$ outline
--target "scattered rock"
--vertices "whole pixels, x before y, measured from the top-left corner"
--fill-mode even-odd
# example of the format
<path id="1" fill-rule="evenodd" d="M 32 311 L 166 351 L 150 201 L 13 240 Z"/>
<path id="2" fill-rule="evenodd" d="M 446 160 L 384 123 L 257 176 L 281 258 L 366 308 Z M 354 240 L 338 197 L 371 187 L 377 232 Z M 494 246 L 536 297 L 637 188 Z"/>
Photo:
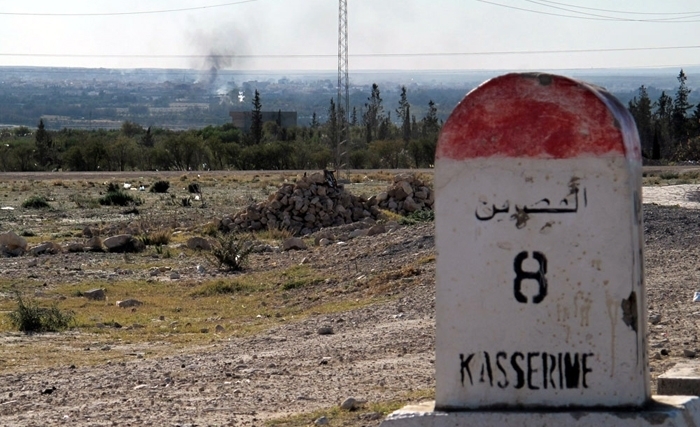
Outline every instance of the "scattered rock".
<path id="1" fill-rule="evenodd" d="M 659 324 L 661 320 L 661 315 L 659 314 L 653 314 L 649 316 L 649 322 L 654 325 Z"/>
<path id="2" fill-rule="evenodd" d="M 27 250 L 28 245 L 26 240 L 16 234 L 12 231 L 0 234 L 0 255 L 5 256 L 20 256 L 24 254 Z"/>
<path id="3" fill-rule="evenodd" d="M 197 273 L 200 274 L 206 274 L 206 269 L 201 265 L 197 265 L 196 268 Z"/>
<path id="4" fill-rule="evenodd" d="M 663 356 L 667 356 L 669 355 L 669 351 L 666 349 L 662 349 L 661 348 L 660 353 Z"/>
<path id="5" fill-rule="evenodd" d="M 186 243 L 187 248 L 192 250 L 196 250 L 211 251 L 212 247 L 210 242 L 206 239 L 202 237 L 195 236 L 188 239 Z"/>
<path id="6" fill-rule="evenodd" d="M 215 332 L 220 333 L 224 332 L 225 330 L 225 328 L 221 325 L 217 324 L 215 328 Z"/>
<path id="7" fill-rule="evenodd" d="M 350 397 L 346 399 L 341 403 L 340 408 L 346 410 L 350 411 L 355 409 L 359 402 L 354 398 Z"/>
<path id="8" fill-rule="evenodd" d="M 322 416 L 320 417 L 314 421 L 314 424 L 317 425 L 327 425 L 329 422 L 328 418 L 324 416 Z"/>
<path id="9" fill-rule="evenodd" d="M 138 252 L 144 249 L 144 244 L 138 239 L 129 234 L 118 235 L 109 237 L 102 242 L 109 252 L 124 253 Z"/>
<path id="10" fill-rule="evenodd" d="M 696 350 L 684 349 L 683 352 L 684 357 L 689 358 L 695 358 L 696 356 Z"/>
<path id="11" fill-rule="evenodd" d="M 95 288 L 97 289 L 93 289 L 83 292 L 83 296 L 88 299 L 91 300 L 97 300 L 101 301 L 106 299 L 105 289 Z"/>
<path id="12" fill-rule="evenodd" d="M 129 300 L 119 301 L 116 302 L 116 306 L 117 306 L 121 308 L 126 308 L 135 307 L 143 305 L 144 304 L 140 301 L 135 299 L 127 299 Z"/>
<path id="13" fill-rule="evenodd" d="M 84 249 L 88 251 L 95 252 L 102 252 L 104 251 L 104 247 L 103 242 L 101 238 L 97 236 L 94 236 L 87 241 L 84 246 Z"/>
<path id="14" fill-rule="evenodd" d="M 171 271 L 170 278 L 172 280 L 176 280 L 180 279 L 180 274 L 177 272 L 173 271 L 172 273 Z"/>
<path id="15" fill-rule="evenodd" d="M 82 243 L 76 242 L 71 242 L 66 245 L 66 250 L 69 252 L 74 253 L 83 252 L 85 251 L 85 247 Z"/>
<path id="16" fill-rule="evenodd" d="M 29 253 L 35 256 L 44 255 L 54 255 L 62 252 L 63 250 L 62 246 L 54 242 L 45 242 L 29 249 Z"/>
<path id="17" fill-rule="evenodd" d="M 330 335 L 334 334 L 334 331 L 332 327 L 330 326 L 323 326 L 318 328 L 317 333 L 320 335 Z"/>
<path id="18" fill-rule="evenodd" d="M 304 241 L 300 238 L 296 237 L 292 237 L 284 241 L 283 245 L 283 249 L 284 251 L 293 250 L 305 250 L 308 248 L 307 247 Z"/>

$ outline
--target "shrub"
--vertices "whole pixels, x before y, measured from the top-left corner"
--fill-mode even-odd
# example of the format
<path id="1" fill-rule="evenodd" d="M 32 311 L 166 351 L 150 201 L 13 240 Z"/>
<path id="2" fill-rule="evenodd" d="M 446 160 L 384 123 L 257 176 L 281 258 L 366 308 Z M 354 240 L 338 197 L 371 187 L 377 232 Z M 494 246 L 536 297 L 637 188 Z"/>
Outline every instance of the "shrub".
<path id="1" fill-rule="evenodd" d="M 217 261 L 211 261 L 217 268 L 232 271 L 238 271 L 242 270 L 249 256 L 253 250 L 253 246 L 248 237 L 242 237 L 233 233 L 221 234 L 217 236 L 211 252 Z"/>
<path id="2" fill-rule="evenodd" d="M 28 209 L 48 209 L 51 207 L 46 200 L 46 199 L 40 196 L 34 196 L 27 199 L 22 203 L 22 207 Z"/>
<path id="3" fill-rule="evenodd" d="M 156 182 L 151 186 L 150 191 L 150 192 L 157 193 L 167 193 L 167 192 L 169 188 L 170 184 L 168 181 L 161 180 Z"/>
<path id="4" fill-rule="evenodd" d="M 188 184 L 188 192 L 191 193 L 201 194 L 201 188 L 199 184 L 197 183 L 192 183 Z"/>
<path id="5" fill-rule="evenodd" d="M 170 230 L 166 229 L 161 230 L 157 230 L 148 232 L 144 234 L 140 237 L 145 246 L 157 246 L 168 245 L 170 242 L 172 234 Z"/>
<path id="6" fill-rule="evenodd" d="M 419 210 L 412 213 L 402 218 L 399 223 L 403 225 L 413 225 L 420 222 L 431 222 L 435 219 L 433 210 Z"/>
<path id="7" fill-rule="evenodd" d="M 139 205 L 143 202 L 138 198 L 136 198 L 125 192 L 120 189 L 110 182 L 107 193 L 99 199 L 99 205 L 116 206 L 127 206 L 131 204 L 135 205 Z"/>
<path id="8" fill-rule="evenodd" d="M 17 295 L 17 309 L 8 314 L 11 324 L 20 331 L 28 334 L 35 332 L 54 332 L 67 329 L 73 320 L 73 313 L 60 310 L 55 304 L 48 308 L 39 307 L 34 301 L 25 301 L 18 292 Z"/>

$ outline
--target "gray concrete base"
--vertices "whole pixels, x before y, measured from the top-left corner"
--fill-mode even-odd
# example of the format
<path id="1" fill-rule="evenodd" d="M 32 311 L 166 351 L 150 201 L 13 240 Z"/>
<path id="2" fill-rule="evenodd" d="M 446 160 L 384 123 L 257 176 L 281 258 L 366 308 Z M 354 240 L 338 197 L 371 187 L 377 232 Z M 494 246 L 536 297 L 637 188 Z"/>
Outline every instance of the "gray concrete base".
<path id="1" fill-rule="evenodd" d="M 651 403 L 645 408 L 637 411 L 623 410 L 582 410 L 548 412 L 544 411 L 472 411 L 450 412 L 434 411 L 434 402 L 428 402 L 418 405 L 405 407 L 389 415 L 380 426 L 385 427 L 490 427 L 497 426 L 528 427 L 558 426 L 589 427 L 639 427 L 643 426 L 664 427 L 700 427 L 700 399 L 695 396 L 654 396 Z"/>
<path id="2" fill-rule="evenodd" d="M 700 362 L 685 362 L 675 365 L 674 367 L 658 377 L 657 386 L 658 393 L 664 395 L 691 395 L 700 396 Z"/>

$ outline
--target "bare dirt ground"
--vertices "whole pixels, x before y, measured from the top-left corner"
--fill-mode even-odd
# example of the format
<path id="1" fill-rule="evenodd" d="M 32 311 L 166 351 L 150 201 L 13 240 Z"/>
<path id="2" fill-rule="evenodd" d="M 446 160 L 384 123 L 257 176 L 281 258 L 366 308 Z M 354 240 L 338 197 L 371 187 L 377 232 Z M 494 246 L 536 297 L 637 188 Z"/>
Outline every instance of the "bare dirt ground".
<path id="1" fill-rule="evenodd" d="M 306 414 L 284 425 L 312 425 L 317 416 L 328 415 L 331 425 L 378 426 L 386 411 L 404 402 L 430 397 L 434 388 L 434 225 L 430 223 L 396 227 L 383 235 L 356 238 L 325 247 L 311 246 L 306 251 L 254 253 L 247 275 L 305 265 L 329 280 L 286 297 L 303 307 L 304 316 L 274 315 L 264 298 L 247 312 L 246 324 L 255 326 L 252 333 L 235 333 L 235 326 L 218 317 L 209 323 L 224 323 L 220 333 L 159 334 L 157 318 L 143 328 L 156 330 L 148 339 L 139 338 L 135 329 L 114 335 L 88 326 L 57 334 L 24 335 L 10 331 L 0 333 L 0 425 L 17 426 L 73 425 L 80 426 L 219 426 L 262 426 L 291 414 Z M 700 306 L 692 301 L 694 292 L 700 290 L 700 208 L 693 185 L 687 188 L 645 189 L 646 282 L 650 314 L 649 349 L 654 390 L 656 375 L 700 351 L 697 334 Z M 175 239 L 173 257 L 125 260 L 123 255 L 82 253 L 38 257 L 0 258 L 0 302 L 10 303 L 9 283 L 58 299 L 51 291 L 75 283 L 85 289 L 100 281 L 146 280 L 153 265 L 168 265 L 183 276 L 171 286 L 196 286 L 202 282 L 193 266 L 203 261 L 200 254 L 181 249 Z M 135 221 L 115 208 L 78 209 L 66 203 L 48 214 L 23 211 L 18 205 L 36 188 L 58 200 L 71 191 L 96 192 L 111 176 L 52 177 L 65 182 L 48 185 L 36 176 L 0 177 L 0 205 L 16 209 L 0 211 L 0 232 L 30 230 L 57 241 L 77 240 L 84 225 L 108 227 L 115 223 Z M 259 185 L 265 174 L 252 175 L 236 183 L 247 188 L 233 195 L 225 174 L 202 177 L 210 205 L 206 208 L 164 208 L 169 200 L 152 198 L 140 209 L 160 211 L 162 218 L 151 212 L 150 221 L 174 221 L 173 229 L 184 236 L 197 233 L 199 225 L 245 205 L 251 199 L 263 199 L 275 184 Z M 374 192 L 385 184 L 366 175 L 350 192 Z M 340 417 L 336 407 L 349 396 L 359 400 L 357 409 Z M 209 279 L 230 280 L 229 276 L 211 271 Z M 339 303 L 336 310 L 319 305 L 325 302 Z M 177 315 L 163 308 L 166 322 Z M 234 297 L 216 304 L 237 304 Z M 64 186 L 66 180 L 82 184 Z M 198 336 L 190 342 L 182 336 Z M 79 299 L 69 294 L 65 301 Z"/>

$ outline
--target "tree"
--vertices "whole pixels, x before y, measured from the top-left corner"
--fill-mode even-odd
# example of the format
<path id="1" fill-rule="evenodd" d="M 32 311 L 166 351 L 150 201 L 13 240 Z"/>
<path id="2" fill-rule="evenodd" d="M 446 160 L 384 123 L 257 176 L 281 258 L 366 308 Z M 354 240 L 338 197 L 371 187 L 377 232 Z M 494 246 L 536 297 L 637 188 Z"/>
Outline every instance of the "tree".
<path id="1" fill-rule="evenodd" d="M 670 96 L 666 95 L 664 90 L 654 105 L 656 108 L 653 114 L 654 122 L 654 130 L 655 134 L 654 138 L 658 147 L 659 158 L 670 155 L 672 150 L 671 143 L 671 123 L 672 105 L 673 101 Z"/>
<path id="2" fill-rule="evenodd" d="M 408 144 L 411 138 L 411 124 L 410 105 L 407 99 L 407 91 L 405 86 L 402 86 L 400 95 L 399 106 L 396 111 L 398 116 L 401 121 L 401 134 L 405 145 L 409 145 Z"/>
<path id="3" fill-rule="evenodd" d="M 371 94 L 365 106 L 366 110 L 363 116 L 363 124 L 365 128 L 365 138 L 368 145 L 377 136 L 379 126 L 383 118 L 383 112 L 382 99 L 380 95 L 380 91 L 378 85 L 374 83 L 371 90 Z"/>
<path id="4" fill-rule="evenodd" d="M 672 104 L 671 113 L 672 136 L 675 143 L 684 142 L 688 140 L 688 124 L 687 111 L 691 109 L 694 106 L 688 102 L 689 95 L 691 91 L 686 85 L 687 78 L 682 68 L 677 78 L 679 82 L 679 86 Z"/>
<path id="5" fill-rule="evenodd" d="M 629 110 L 635 120 L 639 135 L 641 147 L 644 154 L 647 155 L 653 150 L 654 129 L 652 121 L 652 103 L 648 95 L 646 87 L 643 84 L 639 89 L 639 100 L 635 96 L 629 103 Z"/>
<path id="6" fill-rule="evenodd" d="M 333 98 L 331 98 L 328 113 L 329 118 L 327 124 L 327 128 L 328 138 L 330 142 L 329 147 L 337 150 L 337 146 L 339 127 L 338 118 L 336 106 Z"/>
<path id="7" fill-rule="evenodd" d="M 35 135 L 36 149 L 36 155 L 35 155 L 37 163 L 42 167 L 46 168 L 53 162 L 53 142 L 51 134 L 45 130 L 45 126 L 41 118 Z"/>
<path id="8" fill-rule="evenodd" d="M 423 136 L 433 136 L 437 137 L 440 128 L 439 121 L 437 114 L 437 109 L 435 104 L 431 99 L 428 104 L 428 110 L 425 116 L 422 121 L 422 126 Z"/>
<path id="9" fill-rule="evenodd" d="M 262 112 L 262 108 L 259 91 L 256 88 L 254 95 L 253 102 L 252 100 L 253 107 L 251 119 L 251 133 L 254 145 L 260 144 L 262 139 L 263 121 Z"/>
<path id="10" fill-rule="evenodd" d="M 153 136 L 151 132 L 151 127 L 149 126 L 146 130 L 146 132 L 142 136 L 140 140 L 141 145 L 142 145 L 149 148 L 154 146 L 154 140 Z"/>

